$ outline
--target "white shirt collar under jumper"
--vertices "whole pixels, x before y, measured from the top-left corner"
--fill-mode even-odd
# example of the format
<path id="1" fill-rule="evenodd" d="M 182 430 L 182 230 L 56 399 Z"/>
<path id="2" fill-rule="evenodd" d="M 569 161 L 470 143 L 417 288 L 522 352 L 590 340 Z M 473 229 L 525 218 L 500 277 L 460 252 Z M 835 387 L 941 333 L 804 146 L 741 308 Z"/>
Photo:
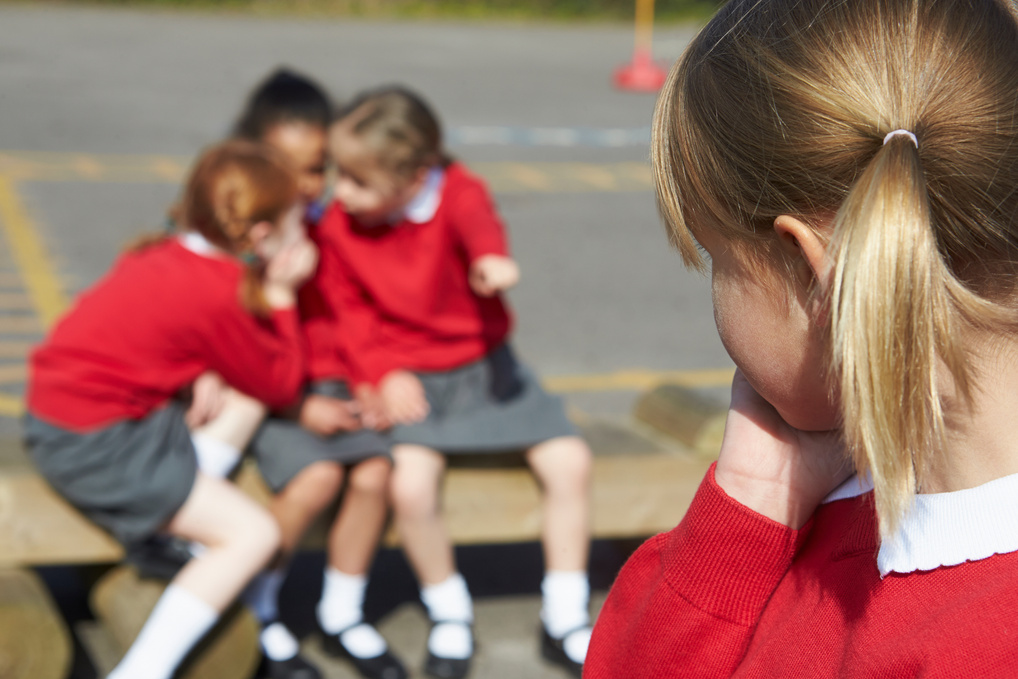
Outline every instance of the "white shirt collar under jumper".
<path id="1" fill-rule="evenodd" d="M 445 170 L 440 167 L 431 167 L 422 187 L 406 206 L 403 211 L 403 216 L 407 221 L 417 224 L 425 224 L 433 219 L 441 203 L 443 186 L 445 179 Z"/>
<path id="2" fill-rule="evenodd" d="M 178 235 L 178 240 L 184 248 L 196 254 L 212 258 L 221 258 L 227 253 L 212 243 L 201 234 L 195 231 L 187 231 Z"/>
<path id="3" fill-rule="evenodd" d="M 877 558 L 877 565 L 882 578 L 893 572 L 901 574 L 930 570 L 988 558 L 996 554 L 1005 554 L 1018 551 L 1018 474 L 1012 474 L 970 489 L 945 493 L 917 494 L 911 506 L 902 518 L 894 534 L 881 540 Z M 858 496 L 870 491 L 873 486 L 868 477 L 861 482 L 854 476 L 825 499 L 825 503 Z"/>

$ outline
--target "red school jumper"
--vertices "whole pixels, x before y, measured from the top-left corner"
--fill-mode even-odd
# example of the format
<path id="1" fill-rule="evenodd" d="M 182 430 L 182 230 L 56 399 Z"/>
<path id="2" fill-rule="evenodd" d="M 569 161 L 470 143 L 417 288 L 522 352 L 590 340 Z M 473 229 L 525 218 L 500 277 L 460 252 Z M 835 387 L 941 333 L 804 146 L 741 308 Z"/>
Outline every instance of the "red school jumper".
<path id="1" fill-rule="evenodd" d="M 440 201 L 429 220 L 417 222 L 405 216 L 395 224 L 364 226 L 345 213 L 341 204 L 334 202 L 316 230 L 321 252 L 320 290 L 342 317 L 344 323 L 335 330 L 348 363 L 355 383 L 377 383 L 391 370 L 406 369 L 424 372 L 451 370 L 480 359 L 503 343 L 511 328 L 510 315 L 500 296 L 485 298 L 475 295 L 468 284 L 469 263 L 486 254 L 509 256 L 505 232 L 484 183 L 456 162 L 446 168 L 434 199 Z"/>
<path id="2" fill-rule="evenodd" d="M 205 371 L 217 371 L 229 385 L 275 408 L 284 408 L 294 400 L 305 376 L 305 363 L 296 310 L 275 310 L 269 319 L 257 319 L 240 305 L 239 288 L 243 273 L 242 265 L 232 258 L 188 250 L 174 237 L 121 257 L 103 279 L 82 295 L 31 356 L 27 402 L 30 413 L 51 424 L 84 433 L 124 420 L 144 418 Z"/>
<path id="3" fill-rule="evenodd" d="M 716 484 L 712 467 L 678 528 L 647 541 L 623 568 L 597 620 L 584 670 L 585 679 L 625 679 L 677 677 L 1018 677 L 1018 552 L 972 554 L 957 565 L 880 576 L 877 564 L 878 545 L 872 492 L 823 504 L 803 529 L 795 531 L 761 516 L 732 499 Z M 1012 530 L 1017 523 L 1011 515 L 987 522 L 995 507 L 984 507 L 962 519 L 982 516 L 967 528 L 974 533 Z M 965 542 L 964 534 L 938 531 L 933 551 L 952 541 Z"/>

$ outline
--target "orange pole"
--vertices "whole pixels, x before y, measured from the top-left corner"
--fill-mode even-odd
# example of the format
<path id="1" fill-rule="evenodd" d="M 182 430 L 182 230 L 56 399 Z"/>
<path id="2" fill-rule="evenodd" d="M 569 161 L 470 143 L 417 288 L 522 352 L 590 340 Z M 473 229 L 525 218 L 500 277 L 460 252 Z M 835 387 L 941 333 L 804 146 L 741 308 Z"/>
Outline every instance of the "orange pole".
<path id="1" fill-rule="evenodd" d="M 636 5 L 635 30 L 635 47 L 638 52 L 652 53 L 653 30 L 654 14 L 654 0 L 637 0 Z"/>

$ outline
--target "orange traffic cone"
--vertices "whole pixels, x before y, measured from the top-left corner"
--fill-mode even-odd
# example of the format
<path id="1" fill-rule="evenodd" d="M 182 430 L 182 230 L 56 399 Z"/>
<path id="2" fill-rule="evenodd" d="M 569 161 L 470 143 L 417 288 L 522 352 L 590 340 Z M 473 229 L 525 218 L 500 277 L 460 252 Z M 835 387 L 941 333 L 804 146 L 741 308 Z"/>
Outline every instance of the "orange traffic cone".
<path id="1" fill-rule="evenodd" d="M 616 70 L 614 76 L 614 83 L 617 88 L 624 90 L 646 92 L 656 92 L 662 87 L 667 77 L 667 70 L 654 61 L 652 55 L 652 43 L 654 8 L 654 0 L 636 0 L 635 45 L 632 61 Z"/>

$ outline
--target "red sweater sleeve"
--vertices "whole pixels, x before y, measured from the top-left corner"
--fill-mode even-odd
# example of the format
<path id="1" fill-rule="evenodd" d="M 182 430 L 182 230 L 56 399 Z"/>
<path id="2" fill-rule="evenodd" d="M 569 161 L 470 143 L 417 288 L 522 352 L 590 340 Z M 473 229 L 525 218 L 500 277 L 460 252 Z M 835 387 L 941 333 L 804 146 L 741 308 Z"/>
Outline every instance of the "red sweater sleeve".
<path id="1" fill-rule="evenodd" d="M 284 409 L 296 399 L 305 378 L 306 370 L 304 343 L 296 309 L 292 308 L 273 311 L 270 319 L 258 319 L 248 314 L 237 306 L 236 310 L 226 311 L 216 315 L 205 345 L 210 368 L 220 374 L 227 383 L 244 393 L 264 403 L 271 409 Z"/>
<path id="2" fill-rule="evenodd" d="M 337 312 L 342 326 L 336 329 L 339 340 L 339 349 L 345 357 L 353 384 L 376 384 L 389 372 L 401 366 L 392 364 L 386 353 L 380 350 L 380 324 L 376 307 L 367 296 L 366 292 L 336 252 L 325 252 L 338 247 L 333 243 L 322 243 L 323 257 L 330 257 L 331 264 L 326 271 L 327 279 L 323 280 L 322 291 L 329 299 L 329 303 Z"/>
<path id="3" fill-rule="evenodd" d="M 508 244 L 504 225 L 495 208 L 492 198 L 481 180 L 467 174 L 456 182 L 455 171 L 466 172 L 461 169 L 455 170 L 451 169 L 449 181 L 455 181 L 455 196 L 448 196 L 451 201 L 451 223 L 459 236 L 467 255 L 468 261 L 472 261 L 484 255 L 492 254 L 504 256 L 509 256 Z"/>
<path id="4" fill-rule="evenodd" d="M 757 514 L 729 497 L 716 483 L 712 466 L 681 523 L 671 532 L 653 537 L 630 558 L 618 577 L 597 620 L 584 668 L 585 679 L 692 677 L 729 677 L 740 664 L 767 602 L 788 569 L 809 525 L 798 532 Z"/>

